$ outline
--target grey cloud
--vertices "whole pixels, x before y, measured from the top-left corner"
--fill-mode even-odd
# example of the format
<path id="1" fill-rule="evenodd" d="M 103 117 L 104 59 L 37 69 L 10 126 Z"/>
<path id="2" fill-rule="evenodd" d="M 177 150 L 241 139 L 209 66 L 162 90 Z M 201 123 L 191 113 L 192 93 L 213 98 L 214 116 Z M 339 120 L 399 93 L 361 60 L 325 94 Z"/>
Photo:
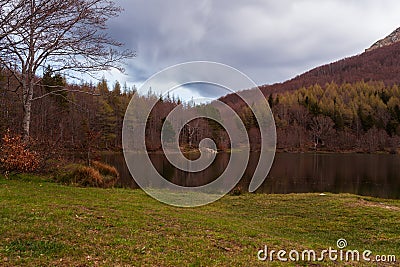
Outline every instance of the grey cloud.
<path id="1" fill-rule="evenodd" d="M 130 61 L 127 70 L 130 82 L 139 83 L 150 77 L 154 73 L 174 64 L 196 60 L 210 60 L 230 65 L 245 73 L 257 83 L 262 84 L 284 81 L 313 67 L 361 52 L 375 41 L 389 33 L 397 27 L 400 2 L 392 0 L 382 1 L 367 0 L 363 1 L 321 1 L 315 0 L 293 1 L 288 0 L 278 1 L 259 0 L 243 1 L 212 0 L 196 1 L 172 0 L 168 1 L 156 0 L 143 1 L 139 0 L 120 0 L 116 1 L 126 10 L 120 16 L 109 23 L 109 33 L 137 52 L 138 57 Z M 211 90 L 191 89 L 206 96 L 212 96 Z"/>

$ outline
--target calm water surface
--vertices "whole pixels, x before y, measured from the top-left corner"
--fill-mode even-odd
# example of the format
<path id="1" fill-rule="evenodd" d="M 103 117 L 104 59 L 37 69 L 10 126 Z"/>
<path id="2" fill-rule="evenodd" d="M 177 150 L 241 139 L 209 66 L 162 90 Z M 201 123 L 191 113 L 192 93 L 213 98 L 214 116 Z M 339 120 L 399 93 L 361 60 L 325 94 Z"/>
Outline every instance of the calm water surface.
<path id="1" fill-rule="evenodd" d="M 266 180 L 256 192 L 261 193 L 275 193 L 279 194 L 298 193 L 319 192 L 348 193 L 386 198 L 395 198 L 400 199 L 400 155 L 353 154 L 277 153 L 271 170 Z M 154 166 L 162 176 L 176 184 L 188 186 L 197 186 L 208 183 L 217 178 L 225 169 L 229 161 L 230 153 L 218 153 L 212 165 L 202 172 L 194 173 L 185 173 L 174 168 L 162 154 L 155 154 L 149 155 Z M 103 160 L 117 168 L 121 175 L 119 185 L 134 188 L 138 188 L 129 172 L 122 154 L 104 155 Z M 259 158 L 259 153 L 251 153 L 249 164 L 238 186 L 246 191 Z"/>

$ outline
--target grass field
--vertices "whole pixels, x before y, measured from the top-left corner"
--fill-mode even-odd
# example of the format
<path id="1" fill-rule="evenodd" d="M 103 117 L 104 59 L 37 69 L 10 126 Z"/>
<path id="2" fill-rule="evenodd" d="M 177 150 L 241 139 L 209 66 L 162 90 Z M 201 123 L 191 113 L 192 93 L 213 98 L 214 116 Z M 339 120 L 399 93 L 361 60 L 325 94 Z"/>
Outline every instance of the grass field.
<path id="1" fill-rule="evenodd" d="M 346 249 L 363 251 L 367 249 L 372 251 L 374 255 L 395 255 L 400 263 L 400 201 L 377 199 L 344 194 L 340 195 L 299 194 L 281 195 L 246 194 L 238 196 L 227 196 L 212 204 L 198 208 L 177 208 L 164 205 L 149 197 L 142 190 L 81 188 L 63 186 L 37 177 L 19 176 L 10 180 L 0 177 L 0 266 L 320 266 L 344 266 L 399 266 L 399 263 L 337 262 L 328 261 L 311 263 L 306 261 L 283 263 L 276 261 L 258 261 L 257 252 L 266 245 L 271 249 L 301 250 L 312 249 L 320 252 L 331 247 L 336 249 L 336 241 L 340 238 L 346 238 L 348 245 Z"/>

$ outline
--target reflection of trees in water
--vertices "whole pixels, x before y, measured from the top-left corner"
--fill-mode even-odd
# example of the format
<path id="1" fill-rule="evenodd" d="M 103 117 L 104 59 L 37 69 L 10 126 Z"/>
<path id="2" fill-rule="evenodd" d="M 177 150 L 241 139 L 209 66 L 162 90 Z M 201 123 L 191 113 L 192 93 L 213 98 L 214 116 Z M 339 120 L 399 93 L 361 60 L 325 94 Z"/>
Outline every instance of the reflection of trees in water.
<path id="1" fill-rule="evenodd" d="M 165 155 L 161 154 L 154 154 L 150 155 L 150 158 L 159 173 L 165 178 L 171 182 L 178 185 L 190 187 L 195 187 L 207 184 L 213 181 L 220 176 L 225 169 L 229 161 L 229 154 L 225 153 L 220 153 L 216 155 L 216 158 L 210 166 L 204 170 L 199 172 L 186 172 L 178 169 L 173 166 L 167 159 Z M 186 167 L 190 170 L 190 162 L 189 160 Z"/>
<path id="2" fill-rule="evenodd" d="M 295 193 L 318 192 L 349 193 L 363 195 L 368 195 L 386 198 L 400 198 L 400 157 L 396 155 L 350 154 L 319 154 L 277 153 L 274 163 L 266 180 L 257 192 L 262 193 Z M 199 186 L 209 183 L 221 175 L 227 167 L 230 157 L 229 153 L 218 153 L 213 163 L 203 171 L 189 174 L 176 168 L 170 164 L 163 154 L 152 154 L 150 157 L 155 167 L 161 175 L 176 184 L 184 186 Z M 110 155 L 103 158 L 106 162 L 115 166 L 119 170 L 121 177 L 120 183 L 125 186 L 137 188 L 127 169 L 123 155 Z M 247 190 L 255 169 L 258 163 L 259 153 L 251 153 L 247 168 L 239 184 L 243 191 Z"/>
<path id="3" fill-rule="evenodd" d="M 400 198 L 400 157 L 392 155 L 345 154 L 289 154 L 283 153 L 276 155 L 275 162 L 267 179 L 259 191 L 263 193 L 283 193 L 320 192 L 347 193 L 376 196 L 387 198 Z"/>

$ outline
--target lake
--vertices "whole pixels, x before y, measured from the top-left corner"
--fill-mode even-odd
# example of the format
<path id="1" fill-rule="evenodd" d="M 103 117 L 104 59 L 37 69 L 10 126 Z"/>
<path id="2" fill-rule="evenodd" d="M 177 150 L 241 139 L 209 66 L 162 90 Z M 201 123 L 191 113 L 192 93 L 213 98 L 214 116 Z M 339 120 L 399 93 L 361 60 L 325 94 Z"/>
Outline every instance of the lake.
<path id="1" fill-rule="evenodd" d="M 269 175 L 257 191 L 257 193 L 279 194 L 327 192 L 336 193 L 347 193 L 385 198 L 393 198 L 400 199 L 400 155 L 368 154 L 329 154 L 307 153 L 277 153 Z M 163 154 L 150 154 L 153 165 L 162 176 L 176 184 L 187 186 L 197 186 L 209 183 L 218 177 L 225 169 L 229 161 L 230 153 L 218 153 L 213 163 L 204 171 L 188 174 L 173 167 Z M 104 161 L 118 169 L 121 177 L 118 185 L 123 187 L 138 188 L 130 174 L 122 154 L 109 154 L 102 157 Z M 253 152 L 250 156 L 248 167 L 238 185 L 243 191 L 247 191 L 251 178 L 258 161 L 259 153 Z"/>

